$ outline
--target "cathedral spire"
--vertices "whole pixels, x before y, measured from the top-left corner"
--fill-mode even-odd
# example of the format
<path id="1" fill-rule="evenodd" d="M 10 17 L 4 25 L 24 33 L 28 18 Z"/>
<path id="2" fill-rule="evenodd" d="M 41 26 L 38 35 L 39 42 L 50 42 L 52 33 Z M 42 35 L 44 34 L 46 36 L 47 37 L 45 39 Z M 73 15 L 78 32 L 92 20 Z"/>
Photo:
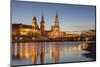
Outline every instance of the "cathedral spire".
<path id="1" fill-rule="evenodd" d="M 44 12 L 42 10 L 42 17 L 41 21 L 44 23 L 45 22 L 44 19 Z"/>
<path id="2" fill-rule="evenodd" d="M 40 27 L 42 36 L 43 35 L 45 35 L 45 25 L 44 14 L 42 10 L 42 16 L 40 24 L 41 26 Z"/>
<path id="3" fill-rule="evenodd" d="M 55 26 L 58 27 L 59 27 L 59 23 L 58 14 L 56 12 L 55 21 Z"/>
<path id="4" fill-rule="evenodd" d="M 58 18 L 58 15 L 56 11 L 56 18 Z"/>

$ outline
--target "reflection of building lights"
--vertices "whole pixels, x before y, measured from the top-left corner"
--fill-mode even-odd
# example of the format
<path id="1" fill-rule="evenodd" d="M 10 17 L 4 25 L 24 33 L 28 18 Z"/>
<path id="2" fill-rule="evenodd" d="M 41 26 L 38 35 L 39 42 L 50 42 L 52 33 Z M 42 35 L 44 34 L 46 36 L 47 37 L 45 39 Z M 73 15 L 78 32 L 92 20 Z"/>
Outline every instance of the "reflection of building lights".
<path id="1" fill-rule="evenodd" d="M 37 56 L 37 52 L 35 46 L 31 46 L 31 50 L 30 54 L 31 56 L 32 64 L 35 64 L 36 62 Z"/>
<path id="2" fill-rule="evenodd" d="M 82 44 L 82 49 L 84 49 L 88 48 L 88 44 Z"/>
<path id="3" fill-rule="evenodd" d="M 16 44 L 18 43 L 14 43 L 14 46 L 18 45 Z"/>
<path id="4" fill-rule="evenodd" d="M 29 59 L 27 58 L 29 58 L 28 46 L 25 46 L 25 58 Z"/>
<path id="5" fill-rule="evenodd" d="M 88 48 L 88 44 L 81 44 L 77 46 L 70 46 L 64 47 L 64 51 L 68 52 L 72 52 L 75 51 L 73 52 L 82 51 L 80 50 L 84 49 Z"/>
<path id="6" fill-rule="evenodd" d="M 25 44 L 27 45 L 30 44 L 26 42 Z"/>
<path id="7" fill-rule="evenodd" d="M 53 53 L 51 46 L 49 49 L 50 57 L 51 60 L 52 58 L 52 53 L 53 55 L 52 51 Z"/>
<path id="8" fill-rule="evenodd" d="M 20 43 L 21 46 L 23 43 Z"/>
<path id="9" fill-rule="evenodd" d="M 74 50 L 78 50 L 77 49 L 76 45 L 74 48 L 73 46 Z"/>
<path id="10" fill-rule="evenodd" d="M 14 48 L 14 56 L 17 56 L 17 45 L 15 43 Z"/>
<path id="11" fill-rule="evenodd" d="M 78 47 L 78 51 L 81 51 L 82 47 L 80 44 Z"/>
<path id="12" fill-rule="evenodd" d="M 32 44 L 32 43 L 33 42 L 29 43 Z"/>
<path id="13" fill-rule="evenodd" d="M 19 51 L 20 58 L 23 58 L 24 56 L 23 51 L 23 47 L 24 46 L 20 45 L 20 53 Z"/>

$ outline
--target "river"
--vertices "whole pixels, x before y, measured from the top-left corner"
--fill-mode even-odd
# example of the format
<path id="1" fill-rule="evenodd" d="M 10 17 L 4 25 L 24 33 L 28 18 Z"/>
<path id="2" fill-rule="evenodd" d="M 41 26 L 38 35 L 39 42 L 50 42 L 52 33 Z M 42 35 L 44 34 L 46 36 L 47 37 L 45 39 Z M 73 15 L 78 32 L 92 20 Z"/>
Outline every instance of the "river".
<path id="1" fill-rule="evenodd" d="M 29 43 L 25 42 L 27 43 L 13 43 L 11 47 L 12 48 L 11 51 L 11 57 L 12 57 L 11 61 L 11 65 L 23 65 L 38 64 L 43 64 L 56 63 L 75 62 L 92 61 L 93 59 L 94 58 L 90 57 L 89 58 L 89 54 L 92 52 L 85 49 L 89 49 L 89 45 L 92 45 L 92 42 L 35 42 L 33 43 L 34 42 Z M 94 42 L 93 45 L 95 45 L 95 44 Z M 88 55 L 84 55 L 87 54 L 88 54 Z M 91 43 L 91 44 L 90 44 L 88 43 Z"/>

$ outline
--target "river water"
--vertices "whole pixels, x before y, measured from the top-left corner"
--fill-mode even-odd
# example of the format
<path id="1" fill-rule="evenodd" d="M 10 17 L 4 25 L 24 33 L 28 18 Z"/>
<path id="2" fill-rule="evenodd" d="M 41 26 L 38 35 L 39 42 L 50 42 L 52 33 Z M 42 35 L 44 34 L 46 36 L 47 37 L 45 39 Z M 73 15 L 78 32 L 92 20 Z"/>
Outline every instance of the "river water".
<path id="1" fill-rule="evenodd" d="M 14 43 L 12 44 L 11 55 L 12 59 L 11 60 L 11 65 L 22 65 L 37 64 L 45 64 L 54 63 L 73 62 L 87 61 L 91 61 L 94 59 L 90 57 L 87 57 L 83 54 L 88 54 L 91 52 L 84 49 L 88 49 L 89 44 L 86 42 L 36 42 L 32 43 L 34 42 L 29 43 L 25 42 L 27 43 Z"/>

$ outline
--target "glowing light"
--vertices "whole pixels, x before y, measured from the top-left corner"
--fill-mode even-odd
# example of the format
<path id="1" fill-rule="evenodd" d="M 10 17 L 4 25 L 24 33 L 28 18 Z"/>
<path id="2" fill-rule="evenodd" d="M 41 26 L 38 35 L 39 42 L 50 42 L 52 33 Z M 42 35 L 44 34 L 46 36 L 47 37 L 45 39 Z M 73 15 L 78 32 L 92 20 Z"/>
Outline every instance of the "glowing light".
<path id="1" fill-rule="evenodd" d="M 30 31 L 30 29 L 25 29 L 25 31 Z"/>

